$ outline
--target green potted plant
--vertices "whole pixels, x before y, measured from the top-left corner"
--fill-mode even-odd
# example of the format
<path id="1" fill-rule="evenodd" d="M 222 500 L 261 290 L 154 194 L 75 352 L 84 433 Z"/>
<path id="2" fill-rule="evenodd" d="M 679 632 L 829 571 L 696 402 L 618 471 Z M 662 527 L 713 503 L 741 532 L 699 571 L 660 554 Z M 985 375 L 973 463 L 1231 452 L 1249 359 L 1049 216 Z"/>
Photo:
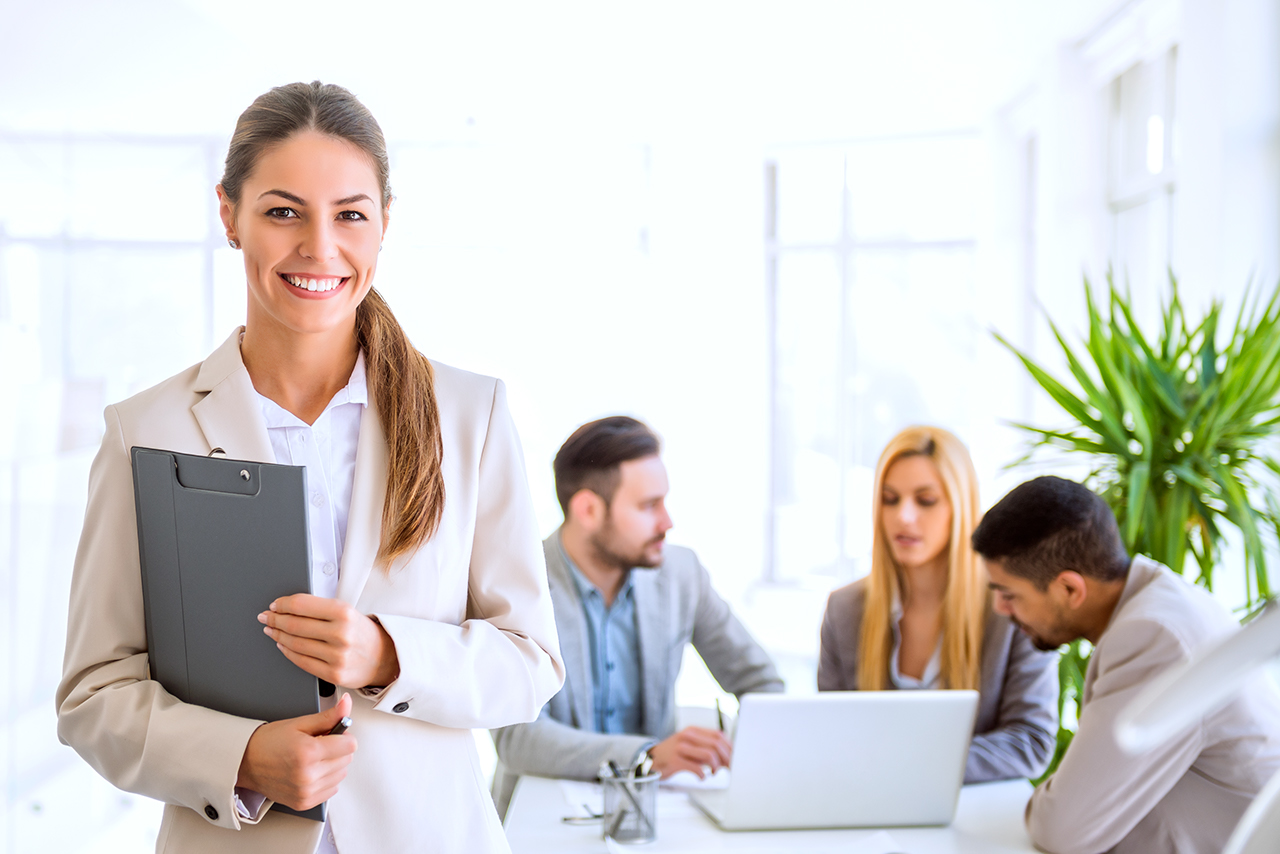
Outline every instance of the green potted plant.
<path id="1" fill-rule="evenodd" d="M 1016 423 L 1031 435 L 1029 452 L 1011 466 L 1044 461 L 1046 454 L 1060 453 L 1089 460 L 1088 483 L 1113 507 L 1129 552 L 1146 554 L 1182 574 L 1191 565 L 1196 582 L 1212 590 L 1227 535 L 1238 531 L 1244 553 L 1245 611 L 1251 612 L 1270 595 L 1267 548 L 1280 540 L 1280 508 L 1274 487 L 1280 482 L 1280 464 L 1271 453 L 1280 423 L 1280 286 L 1265 302 L 1246 293 L 1232 327 L 1224 328 L 1222 303 L 1216 300 L 1199 321 L 1189 320 L 1171 272 L 1168 298 L 1161 305 L 1159 328 L 1149 335 L 1135 322 L 1131 299 L 1108 278 L 1106 301 L 1097 300 L 1086 278 L 1087 332 L 1074 347 L 1050 319 L 1049 323 L 1074 382 L 1069 386 L 997 333 L 996 338 L 1014 353 L 1042 389 L 1062 408 L 1069 421 L 1056 429 Z M 1076 712 L 1065 716 L 1050 774 L 1071 740 L 1089 654 L 1088 643 L 1077 642 L 1064 649 L 1060 662 L 1060 712 Z"/>

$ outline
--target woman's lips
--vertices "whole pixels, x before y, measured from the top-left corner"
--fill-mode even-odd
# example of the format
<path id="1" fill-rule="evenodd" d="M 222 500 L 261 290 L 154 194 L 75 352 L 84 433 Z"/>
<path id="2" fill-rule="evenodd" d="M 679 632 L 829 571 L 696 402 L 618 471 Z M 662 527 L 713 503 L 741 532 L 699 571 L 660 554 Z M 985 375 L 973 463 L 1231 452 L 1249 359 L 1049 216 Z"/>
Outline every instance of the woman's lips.
<path id="1" fill-rule="evenodd" d="M 320 299 L 331 297 L 345 286 L 350 281 L 350 276 L 320 276 L 279 273 L 279 277 L 297 296 L 305 298 Z"/>

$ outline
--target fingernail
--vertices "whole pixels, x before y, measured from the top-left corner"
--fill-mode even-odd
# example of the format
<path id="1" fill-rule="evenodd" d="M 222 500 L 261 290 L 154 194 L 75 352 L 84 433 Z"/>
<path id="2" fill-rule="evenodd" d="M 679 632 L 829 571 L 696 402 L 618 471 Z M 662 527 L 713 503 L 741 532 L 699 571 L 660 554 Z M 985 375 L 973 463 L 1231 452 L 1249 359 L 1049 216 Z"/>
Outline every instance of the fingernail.
<path id="1" fill-rule="evenodd" d="M 268 619 L 268 612 L 265 611 L 256 616 L 260 623 L 266 624 Z"/>
<path id="2" fill-rule="evenodd" d="M 263 630 L 264 634 L 270 636 L 272 632 L 272 629 L 268 626 L 264 626 Z"/>
<path id="3" fill-rule="evenodd" d="M 276 602 L 273 601 L 270 605 L 269 607 L 270 611 L 276 611 L 277 607 Z"/>

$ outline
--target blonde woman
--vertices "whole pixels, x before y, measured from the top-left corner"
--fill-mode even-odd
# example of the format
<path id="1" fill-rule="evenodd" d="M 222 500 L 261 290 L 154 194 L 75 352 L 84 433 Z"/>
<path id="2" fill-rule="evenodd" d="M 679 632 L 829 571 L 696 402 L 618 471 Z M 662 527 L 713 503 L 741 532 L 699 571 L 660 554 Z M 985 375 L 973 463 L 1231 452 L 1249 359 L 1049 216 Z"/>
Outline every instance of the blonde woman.
<path id="1" fill-rule="evenodd" d="M 969 540 L 980 516 L 976 475 L 967 449 L 954 435 L 937 427 L 910 427 L 891 439 L 876 467 L 872 566 L 869 576 L 832 592 L 822 622 L 818 690 L 977 689 L 980 702 L 965 772 L 965 783 L 1037 776 L 1045 770 L 1053 752 L 1057 727 L 1056 655 L 1038 651 L 1010 620 L 993 611 L 986 577 Z"/>

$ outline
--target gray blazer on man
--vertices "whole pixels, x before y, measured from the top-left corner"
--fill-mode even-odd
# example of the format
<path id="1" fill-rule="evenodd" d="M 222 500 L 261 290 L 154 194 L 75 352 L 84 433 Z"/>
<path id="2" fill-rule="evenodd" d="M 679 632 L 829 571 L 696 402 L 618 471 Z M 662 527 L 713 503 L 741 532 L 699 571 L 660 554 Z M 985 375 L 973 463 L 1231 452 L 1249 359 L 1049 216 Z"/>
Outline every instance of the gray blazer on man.
<path id="1" fill-rule="evenodd" d="M 965 783 L 971 783 L 1002 779 L 1039 776 L 1047 768 L 1056 743 L 1058 686 L 1056 653 L 1038 651 L 1008 619 L 989 609 L 984 631 L 980 672 L 979 705 L 966 765 Z M 866 579 L 862 579 L 832 592 L 822 623 L 818 683 L 819 691 L 856 690 L 858 653 L 864 607 Z"/>
<path id="2" fill-rule="evenodd" d="M 1135 756 L 1123 753 L 1114 734 L 1119 713 L 1154 679 L 1204 652 L 1239 629 L 1236 620 L 1208 593 L 1146 557 L 1134 557 L 1120 599 L 1091 656 L 1083 687 L 1083 701 L 1078 731 L 1055 774 L 1035 789 L 1027 810 L 1029 835 L 1039 848 L 1059 854 L 1146 854 L 1208 854 L 1221 851 L 1241 816 L 1264 784 L 1280 770 L 1280 694 L 1269 675 L 1261 671 L 1230 699 L 1163 744 Z"/>
<path id="3" fill-rule="evenodd" d="M 675 730 L 674 687 L 686 645 L 692 644 L 722 688 L 738 696 L 752 692 L 783 692 L 784 686 L 771 660 L 712 587 L 710 577 L 691 549 L 667 544 L 663 563 L 658 568 L 631 570 L 642 678 L 643 732 L 632 735 L 601 734 L 592 731 L 592 680 L 587 626 L 582 604 L 561 550 L 558 530 L 544 541 L 549 584 L 567 677 L 563 687 L 542 710 L 538 720 L 491 731 L 500 761 L 493 788 L 501 815 L 519 774 L 564 778 L 595 779 L 602 761 L 630 762 L 643 745 L 671 736 Z"/>

